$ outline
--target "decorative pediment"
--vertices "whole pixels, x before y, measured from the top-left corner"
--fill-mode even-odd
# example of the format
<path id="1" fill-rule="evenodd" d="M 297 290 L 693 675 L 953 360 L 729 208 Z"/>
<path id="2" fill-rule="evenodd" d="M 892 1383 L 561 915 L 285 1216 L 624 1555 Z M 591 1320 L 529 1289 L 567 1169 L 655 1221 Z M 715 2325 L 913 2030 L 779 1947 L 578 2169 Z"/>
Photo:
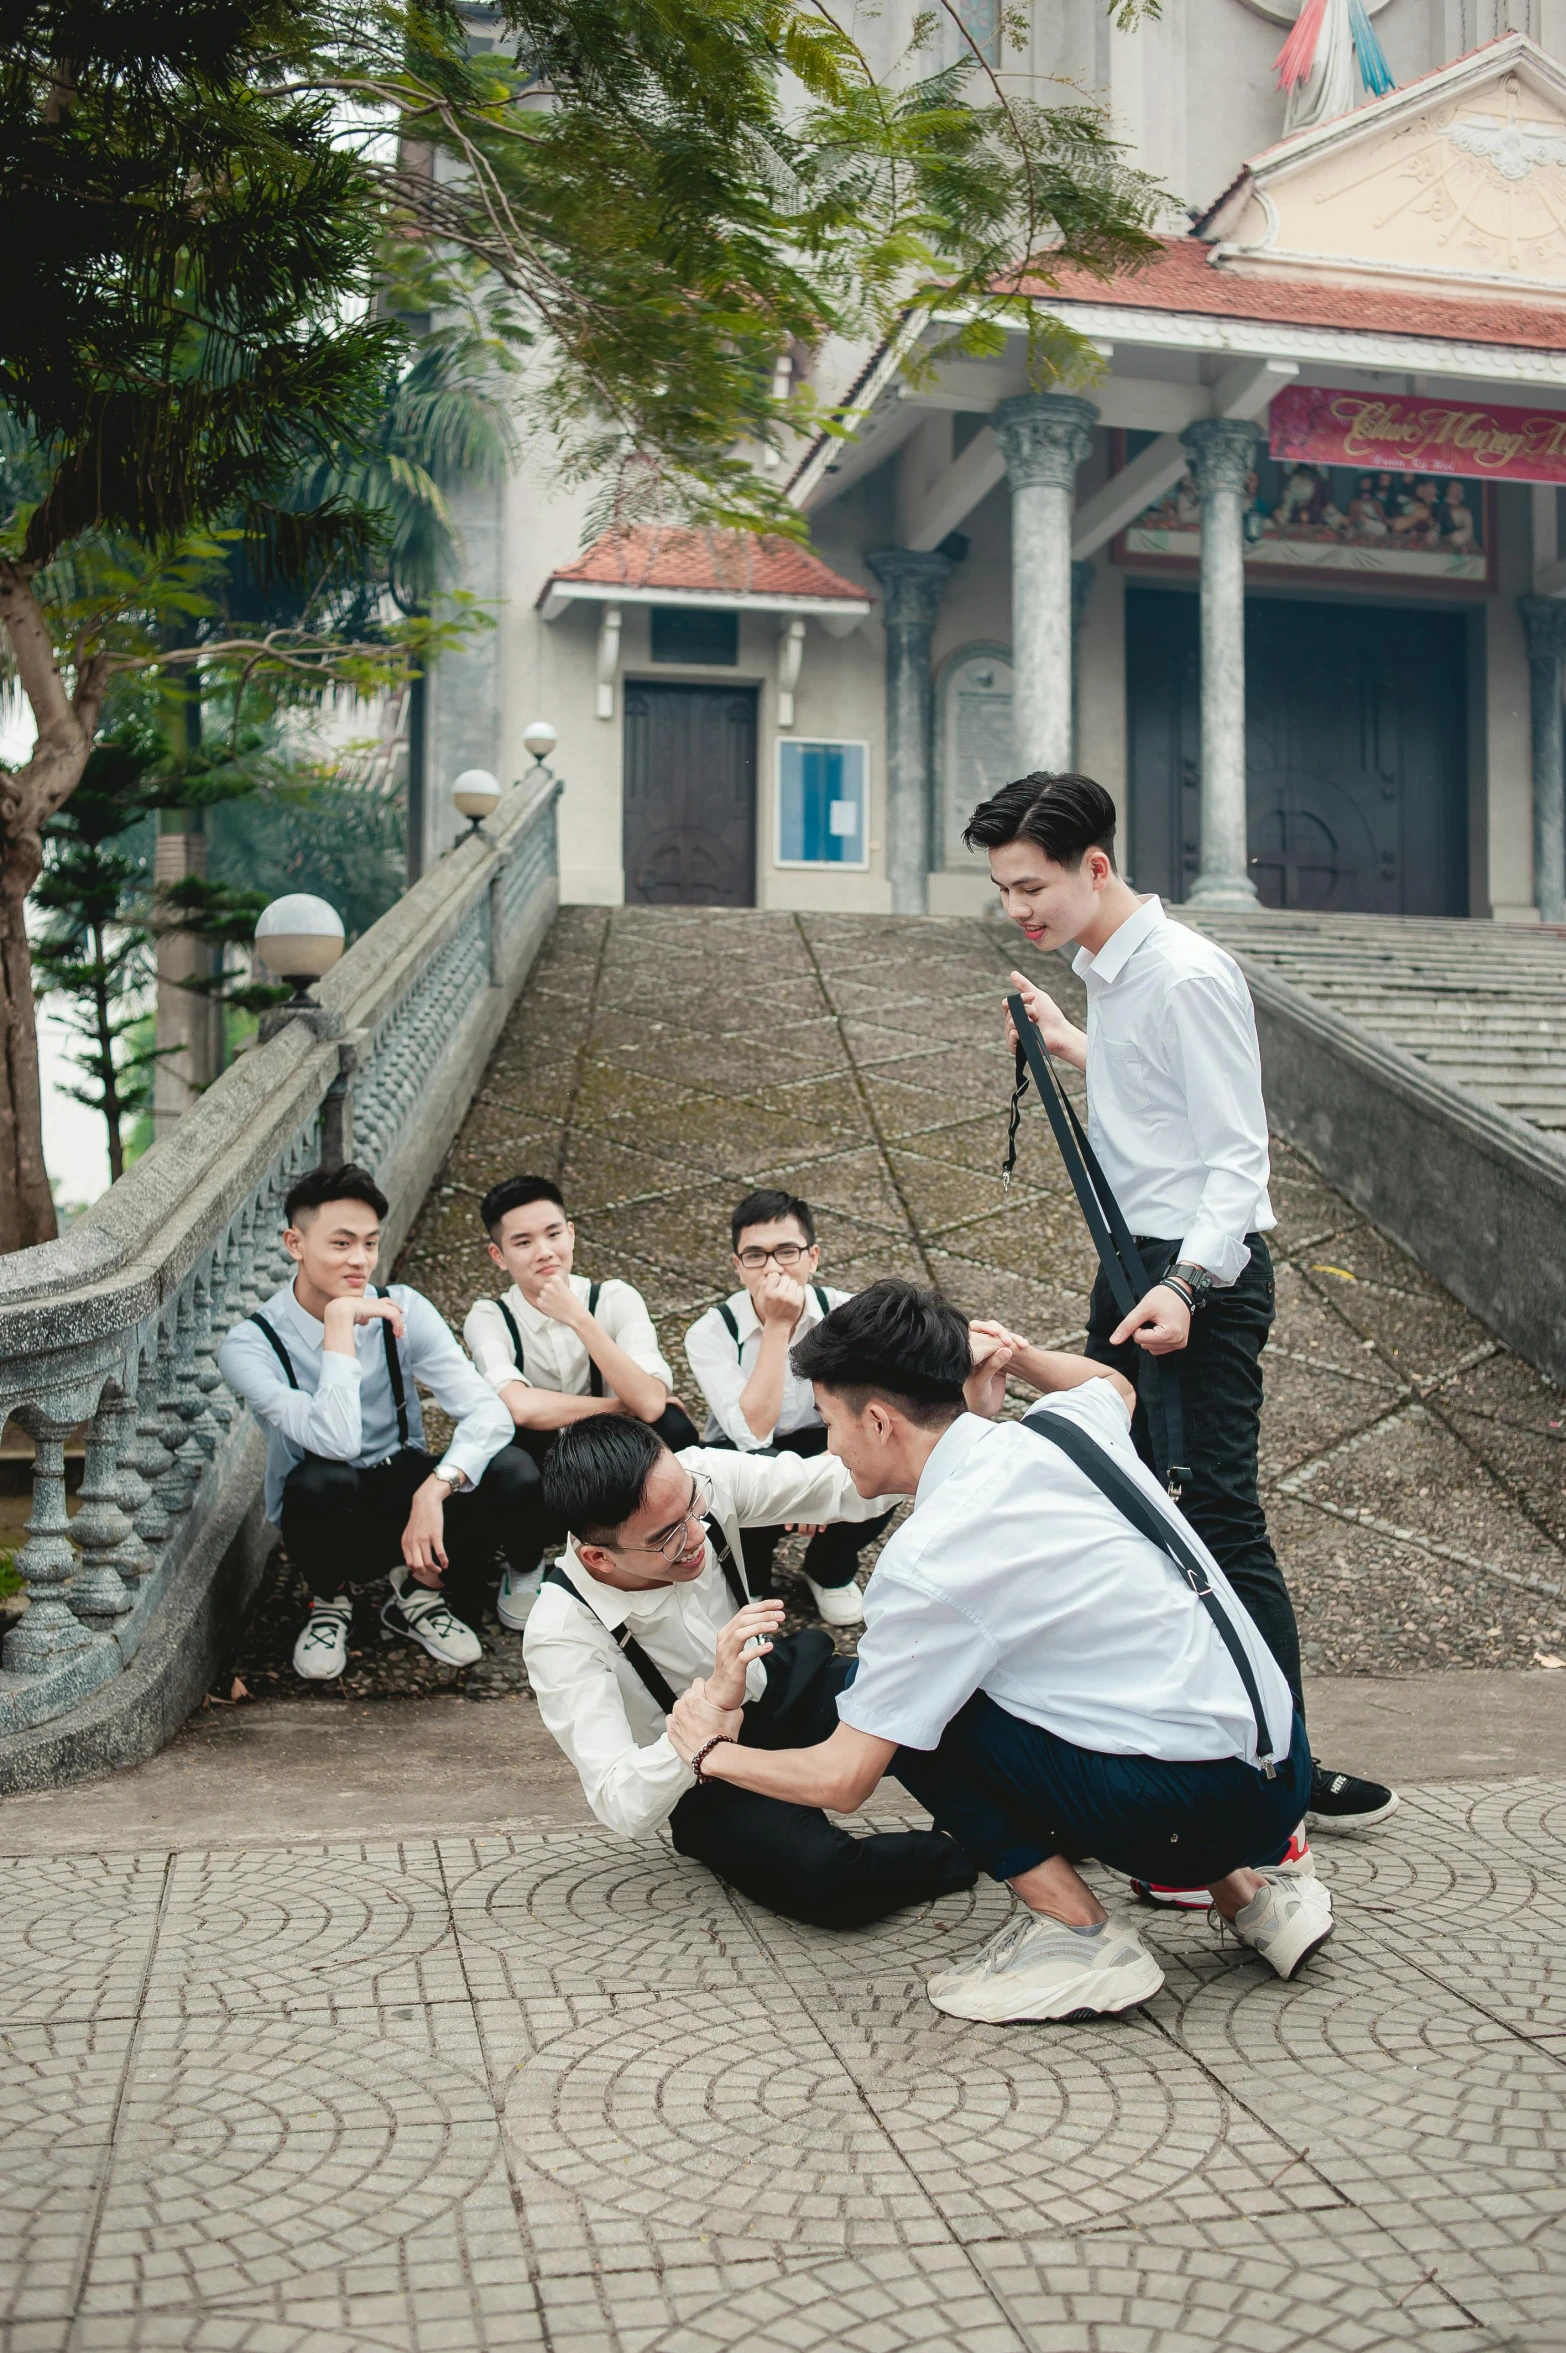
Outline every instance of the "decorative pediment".
<path id="1" fill-rule="evenodd" d="M 1357 281 L 1427 282 L 1448 296 L 1466 289 L 1492 297 L 1497 288 L 1558 299 L 1566 289 L 1566 71 L 1521 35 L 1512 35 L 1378 101 L 1279 144 L 1251 162 L 1199 226 L 1225 271 L 1297 278 L 1304 272 Z"/>

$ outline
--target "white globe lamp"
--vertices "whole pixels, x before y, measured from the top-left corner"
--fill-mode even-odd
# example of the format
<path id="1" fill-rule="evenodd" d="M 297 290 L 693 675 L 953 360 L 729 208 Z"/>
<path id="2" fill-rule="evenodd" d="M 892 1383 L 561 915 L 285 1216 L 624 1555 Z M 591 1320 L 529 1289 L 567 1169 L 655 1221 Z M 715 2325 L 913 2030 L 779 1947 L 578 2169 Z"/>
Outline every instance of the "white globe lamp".
<path id="1" fill-rule="evenodd" d="M 260 914 L 254 936 L 257 955 L 270 972 L 293 987 L 292 1005 L 310 1005 L 309 983 L 319 980 L 342 956 L 346 942 L 341 918 L 327 901 L 311 894 L 295 893 L 275 899 Z"/>
<path id="2" fill-rule="evenodd" d="M 458 774 L 452 789 L 453 802 L 458 812 L 469 819 L 469 838 L 478 832 L 483 818 L 492 814 L 499 804 L 502 794 L 500 783 L 492 773 L 481 769 L 470 769 Z"/>
<path id="3" fill-rule="evenodd" d="M 523 742 L 537 764 L 541 764 L 546 761 L 558 742 L 558 734 L 551 724 L 544 720 L 537 720 L 524 729 Z"/>

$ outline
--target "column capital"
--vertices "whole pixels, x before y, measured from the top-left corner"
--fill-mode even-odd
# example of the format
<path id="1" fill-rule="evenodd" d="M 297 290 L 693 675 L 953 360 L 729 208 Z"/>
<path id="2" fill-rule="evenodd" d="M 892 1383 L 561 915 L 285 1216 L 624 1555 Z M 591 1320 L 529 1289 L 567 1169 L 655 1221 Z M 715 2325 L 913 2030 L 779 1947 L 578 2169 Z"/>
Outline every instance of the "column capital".
<path id="1" fill-rule="evenodd" d="M 1251 420 L 1232 418 L 1199 419 L 1181 432 L 1179 439 L 1191 459 L 1192 472 L 1199 492 L 1204 496 L 1213 491 L 1244 492 L 1247 476 L 1254 466 L 1261 429 Z"/>
<path id="2" fill-rule="evenodd" d="M 1028 393 L 1003 400 L 992 413 L 990 423 L 1004 455 L 1011 488 L 1042 486 L 1073 490 L 1077 468 L 1089 451 L 1091 432 L 1100 414 L 1091 402 L 1070 394 Z"/>
<path id="3" fill-rule="evenodd" d="M 1566 655 L 1566 600 L 1529 594 L 1518 598 L 1517 605 L 1525 630 L 1530 658 L 1560 658 Z"/>
<path id="4" fill-rule="evenodd" d="M 951 559 L 939 553 L 891 547 L 869 553 L 864 560 L 883 591 L 883 617 L 887 626 L 932 627 L 936 619 L 944 589 L 953 567 Z"/>

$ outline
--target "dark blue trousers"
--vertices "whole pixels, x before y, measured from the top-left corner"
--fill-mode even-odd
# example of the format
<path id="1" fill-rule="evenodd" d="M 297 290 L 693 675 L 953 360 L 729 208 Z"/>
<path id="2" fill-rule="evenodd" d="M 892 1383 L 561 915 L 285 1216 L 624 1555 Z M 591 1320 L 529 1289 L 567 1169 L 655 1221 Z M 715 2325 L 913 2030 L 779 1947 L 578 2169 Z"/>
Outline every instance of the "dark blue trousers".
<path id="1" fill-rule="evenodd" d="M 1279 1861 L 1309 1802 L 1311 1763 L 1307 1734 L 1296 1714 L 1290 1757 L 1272 1780 L 1240 1760 L 1179 1763 L 1086 1750 L 1011 1715 L 983 1693 L 976 1693 L 948 1724 L 935 1751 L 898 1748 L 889 1770 L 980 1868 L 998 1880 L 1012 1879 L 1053 1855 L 1091 1856 L 1114 1871 L 1163 1885 L 1202 1887 L 1242 1866 L 1255 1867 Z"/>

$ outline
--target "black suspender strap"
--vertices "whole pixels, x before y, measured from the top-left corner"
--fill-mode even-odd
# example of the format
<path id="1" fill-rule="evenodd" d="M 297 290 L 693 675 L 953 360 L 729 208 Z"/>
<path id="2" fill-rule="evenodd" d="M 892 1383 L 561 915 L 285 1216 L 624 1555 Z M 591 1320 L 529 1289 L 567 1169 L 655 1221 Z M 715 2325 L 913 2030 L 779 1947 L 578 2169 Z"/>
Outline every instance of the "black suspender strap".
<path id="1" fill-rule="evenodd" d="M 514 1362 L 519 1373 L 526 1377 L 524 1351 L 520 1329 L 503 1296 L 495 1301 L 508 1331 L 512 1346 Z"/>
<path id="2" fill-rule="evenodd" d="M 280 1336 L 267 1319 L 258 1310 L 250 1319 L 267 1340 L 279 1361 L 290 1388 L 297 1391 L 299 1386 L 290 1356 Z"/>
<path id="3" fill-rule="evenodd" d="M 1132 1313 L 1148 1286 L 1147 1274 L 1123 1214 L 1072 1103 L 1056 1079 L 1041 1040 L 1020 995 L 1011 994 L 1006 1004 L 1018 1037 L 1015 1086 L 1011 1100 L 1003 1183 L 1008 1187 L 1016 1162 L 1022 1107 L 1030 1075 L 1048 1116 L 1062 1161 L 1082 1211 L 1108 1286 L 1122 1317 Z M 1137 1382 L 1145 1397 L 1156 1385 L 1166 1441 L 1166 1482 L 1171 1498 L 1177 1500 L 1191 1474 L 1184 1462 L 1183 1416 L 1178 1364 L 1174 1352 L 1155 1359 L 1142 1354 Z"/>
<path id="4" fill-rule="evenodd" d="M 715 1516 L 708 1514 L 703 1523 L 710 1544 L 718 1561 L 737 1610 L 746 1607 L 751 1599 L 747 1584 L 735 1560 L 726 1538 Z"/>
<path id="5" fill-rule="evenodd" d="M 396 1411 L 400 1447 L 405 1450 L 410 1444 L 410 1426 L 403 1373 L 398 1346 L 389 1320 L 381 1319 L 381 1325 L 387 1370 Z M 376 1295 L 374 1287 L 370 1286 L 372 1296 Z"/>
<path id="6" fill-rule="evenodd" d="M 823 1286 L 817 1284 L 812 1287 L 820 1315 L 824 1318 L 831 1312 L 830 1302 Z"/>
<path id="7" fill-rule="evenodd" d="M 736 1346 L 737 1354 L 742 1355 L 742 1348 L 737 1321 L 726 1300 L 718 1304 L 716 1311 Z"/>
<path id="8" fill-rule="evenodd" d="M 1275 1778 L 1279 1750 L 1272 1740 L 1251 1663 L 1229 1614 L 1209 1582 L 1207 1571 L 1174 1518 L 1159 1511 L 1126 1471 L 1078 1425 L 1058 1415 L 1047 1412 L 1025 1415 L 1022 1426 L 1057 1447 L 1139 1533 L 1162 1549 L 1206 1611 L 1236 1668 L 1256 1725 L 1259 1767 L 1267 1779 Z"/>
<path id="9" fill-rule="evenodd" d="M 523 1342 L 519 1325 L 503 1296 L 495 1301 L 505 1323 L 512 1346 L 514 1362 L 519 1373 L 526 1379 Z M 603 1376 L 597 1364 L 589 1358 L 589 1393 L 597 1399 L 605 1394 Z M 587 1303 L 589 1315 L 596 1315 L 602 1285 L 595 1281 L 590 1284 Z"/>
<path id="10" fill-rule="evenodd" d="M 675 1708 L 677 1695 L 647 1653 L 623 1625 L 619 1630 L 605 1628 L 661 1712 L 667 1714 Z M 553 1564 L 545 1573 L 543 1583 L 556 1586 L 568 1593 L 602 1625 L 602 1621 L 559 1564 Z"/>

